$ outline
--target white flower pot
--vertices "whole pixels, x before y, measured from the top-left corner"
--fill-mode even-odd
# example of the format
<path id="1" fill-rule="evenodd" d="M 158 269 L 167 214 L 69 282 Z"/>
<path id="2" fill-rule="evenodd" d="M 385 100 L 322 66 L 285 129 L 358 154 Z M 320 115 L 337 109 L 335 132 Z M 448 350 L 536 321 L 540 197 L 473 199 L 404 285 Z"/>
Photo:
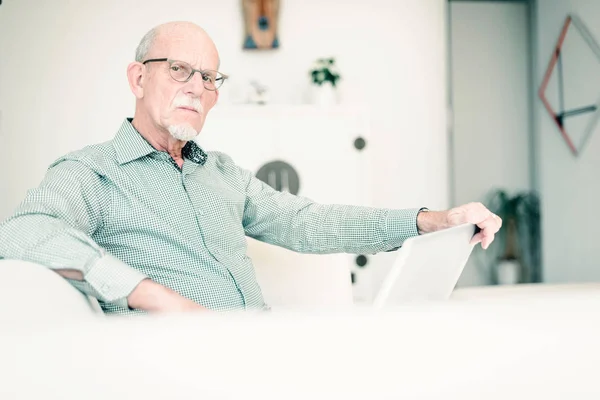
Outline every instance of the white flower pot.
<path id="1" fill-rule="evenodd" d="M 519 279 L 520 269 L 520 265 L 518 261 L 514 260 L 504 260 L 500 261 L 496 267 L 497 269 L 497 280 L 499 285 L 513 285 L 518 283 Z"/>
<path id="2" fill-rule="evenodd" d="M 313 101 L 315 105 L 322 106 L 330 106 L 334 105 L 338 103 L 337 92 L 335 88 L 329 83 L 326 82 L 321 85 L 313 85 Z"/>

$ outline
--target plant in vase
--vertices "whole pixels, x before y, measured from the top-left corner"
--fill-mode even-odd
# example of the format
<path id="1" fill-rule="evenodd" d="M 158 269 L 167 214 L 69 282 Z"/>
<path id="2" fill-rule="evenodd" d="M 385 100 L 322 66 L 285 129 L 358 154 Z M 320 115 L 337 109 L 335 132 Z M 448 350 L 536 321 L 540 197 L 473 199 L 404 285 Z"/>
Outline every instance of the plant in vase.
<path id="1" fill-rule="evenodd" d="M 336 90 L 337 84 L 341 77 L 337 68 L 334 58 L 323 58 L 317 59 L 310 72 L 310 76 L 315 90 L 315 103 L 322 105 L 329 105 L 337 103 L 336 98 Z"/>
<path id="2" fill-rule="evenodd" d="M 539 198 L 535 192 L 529 191 L 518 193 L 513 196 L 509 195 L 505 190 L 497 189 L 490 193 L 486 202 L 488 209 L 503 219 L 503 226 L 496 235 L 493 243 L 485 253 L 485 264 L 491 283 L 498 284 L 532 283 L 541 282 L 541 226 Z"/>

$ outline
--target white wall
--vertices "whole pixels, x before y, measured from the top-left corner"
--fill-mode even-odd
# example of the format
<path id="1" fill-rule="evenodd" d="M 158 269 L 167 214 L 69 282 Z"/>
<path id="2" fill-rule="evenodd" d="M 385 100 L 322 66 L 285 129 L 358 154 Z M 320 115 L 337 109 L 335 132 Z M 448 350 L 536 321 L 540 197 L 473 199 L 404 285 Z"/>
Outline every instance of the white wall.
<path id="1" fill-rule="evenodd" d="M 536 104 L 536 116 L 538 152 L 539 163 L 538 167 L 539 183 L 542 197 L 544 279 L 550 282 L 583 281 L 600 281 L 600 265 L 597 249 L 600 232 L 600 218 L 597 213 L 600 202 L 600 180 L 597 176 L 600 169 L 600 127 L 597 128 L 580 157 L 574 157 L 567 147 L 555 125 L 538 100 Z M 539 86 L 567 14 L 574 13 L 580 17 L 596 39 L 600 41 L 600 2 L 592 0 L 538 0 L 536 16 L 537 22 L 536 42 L 537 70 L 536 84 Z M 590 79 L 597 79 L 600 71 L 591 65 Z"/>
<path id="2" fill-rule="evenodd" d="M 443 208 L 448 207 L 446 93 L 446 0 L 349 0 L 342 2 L 335 0 L 283 1 L 281 11 L 280 49 L 272 52 L 245 52 L 241 50 L 243 25 L 239 0 L 183 0 L 175 2 L 152 0 L 141 3 L 137 1 L 52 1 L 20 0 L 4 2 L 0 7 L 0 111 L 4 116 L 2 127 L 3 144 L 0 170 L 8 170 L 0 202 L 0 219 L 6 217 L 23 197 L 27 189 L 38 184 L 48 164 L 62 154 L 90 143 L 111 139 L 124 117 L 132 114 L 134 99 L 128 89 L 125 72 L 140 38 L 152 26 L 170 20 L 190 20 L 204 26 L 216 42 L 221 54 L 222 70 L 233 77 L 222 90 L 222 101 L 230 102 L 249 79 L 257 79 L 270 87 L 272 102 L 280 104 L 303 103 L 308 83 L 308 70 L 315 58 L 325 56 L 336 56 L 343 76 L 341 89 L 345 103 L 364 103 L 372 116 L 372 140 L 367 144 L 373 153 L 373 197 L 375 206 L 402 208 L 425 206 Z M 394 254 L 385 254 L 383 258 L 392 261 Z"/>
<path id="3" fill-rule="evenodd" d="M 453 202 L 458 205 L 474 200 L 484 200 L 492 189 L 502 188 L 513 194 L 519 191 L 530 189 L 530 140 L 531 130 L 529 36 L 528 4 L 521 2 L 456 2 L 450 2 L 451 62 L 451 94 L 453 115 L 452 140 Z M 477 262 L 478 258 L 474 256 L 465 268 L 458 285 L 477 285 L 489 283 L 489 276 Z"/>
<path id="4" fill-rule="evenodd" d="M 272 100 L 277 103 L 302 103 L 312 61 L 319 56 L 337 56 L 344 80 L 342 86 L 344 100 L 351 103 L 364 102 L 372 109 L 374 140 L 369 144 L 377 155 L 373 171 L 378 175 L 374 198 L 377 205 L 393 207 L 427 206 L 444 208 L 447 204 L 446 159 L 446 109 L 445 0 L 379 0 L 367 3 L 358 0 L 346 1 L 343 5 L 333 0 L 287 1 L 282 3 L 280 40 L 282 49 L 271 52 L 243 52 L 241 48 L 243 27 L 239 0 L 214 1 L 202 0 L 170 2 L 156 0 L 144 2 L 143 8 L 138 1 L 77 1 L 59 0 L 51 2 L 20 0 L 0 5 L 0 45 L 4 52 L 0 60 L 0 109 L 4 114 L 3 135 L 7 135 L 11 150 L 4 149 L 2 168 L 17 165 L 22 158 L 19 150 L 27 142 L 27 155 L 36 159 L 22 166 L 20 174 L 11 174 L 6 194 L 0 207 L 0 218 L 6 216 L 22 197 L 27 189 L 39 181 L 48 163 L 64 152 L 112 137 L 121 120 L 133 111 L 133 98 L 127 87 L 125 69 L 141 36 L 152 26 L 168 20 L 185 19 L 200 23 L 212 35 L 221 52 L 222 70 L 232 75 L 232 80 L 222 92 L 224 102 L 249 78 L 257 78 L 270 87 Z"/>

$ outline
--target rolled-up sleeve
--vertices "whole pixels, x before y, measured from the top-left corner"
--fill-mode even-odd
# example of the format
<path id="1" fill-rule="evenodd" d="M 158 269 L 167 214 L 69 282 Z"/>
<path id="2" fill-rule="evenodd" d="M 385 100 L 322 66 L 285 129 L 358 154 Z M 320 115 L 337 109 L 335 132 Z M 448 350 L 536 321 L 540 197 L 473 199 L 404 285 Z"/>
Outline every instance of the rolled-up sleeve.
<path id="1" fill-rule="evenodd" d="M 0 225 L 0 258 L 17 259 L 38 263 L 54 270 L 73 270 L 81 272 L 84 281 L 68 280 L 79 290 L 102 301 L 116 304 L 127 307 L 127 297 L 146 276 L 134 268 L 118 260 L 96 244 L 92 238 L 93 234 L 102 227 L 111 204 L 110 194 L 104 178 L 81 163 L 73 160 L 64 160 L 51 166 L 41 184 L 36 188 L 29 191 L 25 199 L 11 216 Z"/>
<path id="2" fill-rule="evenodd" d="M 95 261 L 85 274 L 83 281 L 79 281 L 69 280 L 73 285 L 83 292 L 88 294 L 106 303 L 112 303 L 128 309 L 128 304 L 127 297 L 137 286 L 143 280 L 147 278 L 146 275 L 131 267 L 109 254 L 106 254 Z"/>

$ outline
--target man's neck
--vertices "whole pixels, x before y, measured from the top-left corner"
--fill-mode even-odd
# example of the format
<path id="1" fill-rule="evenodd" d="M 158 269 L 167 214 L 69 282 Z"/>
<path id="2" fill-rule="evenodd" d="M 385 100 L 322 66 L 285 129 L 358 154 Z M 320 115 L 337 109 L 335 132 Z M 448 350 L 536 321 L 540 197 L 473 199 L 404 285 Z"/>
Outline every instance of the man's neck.
<path id="1" fill-rule="evenodd" d="M 164 131 L 159 129 L 152 123 L 145 118 L 141 117 L 136 114 L 132 122 L 132 124 L 137 131 L 158 151 L 167 152 L 181 169 L 183 162 L 182 150 L 186 143 L 187 142 L 178 140 L 172 137 L 168 131 Z"/>

